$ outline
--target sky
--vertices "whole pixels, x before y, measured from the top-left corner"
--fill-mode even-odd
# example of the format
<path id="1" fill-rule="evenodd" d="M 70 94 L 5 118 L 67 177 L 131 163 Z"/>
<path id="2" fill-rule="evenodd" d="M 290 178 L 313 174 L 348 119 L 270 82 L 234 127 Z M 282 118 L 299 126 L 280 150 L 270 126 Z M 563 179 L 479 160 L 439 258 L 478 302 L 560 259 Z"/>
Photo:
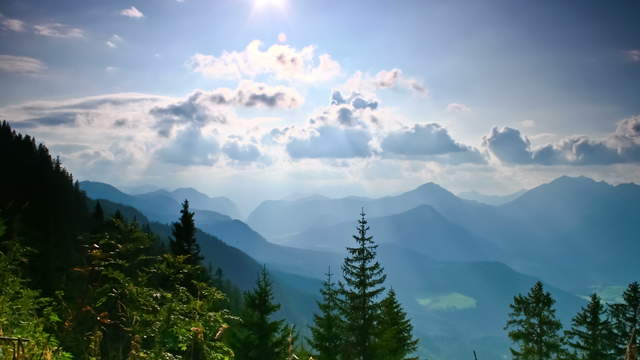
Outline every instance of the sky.
<path id="1" fill-rule="evenodd" d="M 302 194 L 381 196 L 403 192 L 427 182 L 435 182 L 454 192 L 476 191 L 488 194 L 504 194 L 533 187 L 563 175 L 582 175 L 613 183 L 640 182 L 640 3 L 636 1 L 528 1 L 520 0 L 454 1 L 210 0 L 77 0 L 59 1 L 3 0 L 0 4 L 0 115 L 18 131 L 35 136 L 80 180 L 104 181 L 122 187 L 152 185 L 165 188 L 192 187 L 214 196 L 228 196 L 247 210 L 263 200 Z"/>

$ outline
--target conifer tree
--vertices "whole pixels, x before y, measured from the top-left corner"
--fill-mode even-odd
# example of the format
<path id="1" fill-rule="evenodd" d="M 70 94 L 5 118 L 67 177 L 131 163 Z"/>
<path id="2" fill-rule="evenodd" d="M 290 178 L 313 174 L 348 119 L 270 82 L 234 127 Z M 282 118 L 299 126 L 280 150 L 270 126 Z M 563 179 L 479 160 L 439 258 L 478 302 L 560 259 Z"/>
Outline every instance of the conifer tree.
<path id="1" fill-rule="evenodd" d="M 380 302 L 377 298 L 385 290 L 382 285 L 386 278 L 381 265 L 376 259 L 376 245 L 371 236 L 366 235 L 369 229 L 363 209 L 357 228 L 358 235 L 353 236 L 357 247 L 347 247 L 348 255 L 345 259 L 342 267 L 344 280 L 340 285 L 340 292 L 342 296 L 340 311 L 345 323 L 343 335 L 344 339 L 342 353 L 345 358 L 356 360 L 370 360 L 374 358 L 375 328 L 380 312 Z"/>
<path id="2" fill-rule="evenodd" d="M 616 346 L 616 354 L 618 359 L 624 359 L 627 346 L 631 338 L 632 333 L 635 328 L 635 344 L 636 348 L 640 347 L 639 337 L 640 327 L 640 284 L 637 282 L 630 283 L 623 294 L 623 302 L 618 304 L 612 304 L 609 308 L 615 334 Z"/>
<path id="3" fill-rule="evenodd" d="M 514 297 L 514 302 L 510 305 L 511 311 L 505 329 L 509 329 L 508 335 L 514 343 L 519 343 L 518 349 L 510 348 L 514 360 L 534 360 L 551 359 L 563 353 L 563 339 L 559 333 L 562 327 L 561 323 L 556 317 L 553 306 L 555 302 L 550 293 L 544 291 L 543 284 L 538 281 L 526 296 L 518 295 Z"/>
<path id="4" fill-rule="evenodd" d="M 413 327 L 397 298 L 394 290 L 390 289 L 386 297 L 381 303 L 381 314 L 377 326 L 376 359 L 383 360 L 404 360 L 409 355 L 413 354 L 417 349 L 418 340 L 413 338 L 412 332 Z"/>
<path id="5" fill-rule="evenodd" d="M 575 359 L 580 360 L 611 360 L 615 359 L 614 352 L 614 343 L 612 327 L 611 323 L 607 317 L 605 308 L 600 298 L 594 293 L 590 298 L 590 302 L 572 319 L 572 328 L 564 333 L 568 339 L 568 344 L 574 351 Z"/>
<path id="6" fill-rule="evenodd" d="M 99 200 L 98 199 L 94 208 L 93 215 L 94 221 L 95 221 L 97 225 L 102 224 L 104 221 L 104 213 L 103 209 Z"/>
<path id="7" fill-rule="evenodd" d="M 258 278 L 256 287 L 253 291 L 245 293 L 244 300 L 244 308 L 240 315 L 242 322 L 232 327 L 230 344 L 235 354 L 235 360 L 281 360 L 286 358 L 288 351 L 288 338 L 289 334 L 283 320 L 271 320 L 272 315 L 280 308 L 279 304 L 274 303 L 271 281 L 264 267 Z"/>
<path id="8" fill-rule="evenodd" d="M 194 265 L 199 264 L 202 259 L 199 246 L 196 241 L 196 229 L 194 219 L 194 212 L 189 211 L 189 202 L 185 199 L 180 210 L 181 216 L 178 222 L 173 223 L 172 230 L 173 237 L 170 241 L 170 246 L 173 254 L 177 255 L 188 256 L 187 263 Z"/>
<path id="9" fill-rule="evenodd" d="M 342 336 L 341 332 L 343 324 L 338 311 L 339 300 L 338 297 L 338 291 L 335 283 L 332 278 L 331 268 L 326 274 L 326 279 L 323 283 L 323 288 L 320 290 L 322 299 L 316 303 L 321 314 L 314 314 L 314 323 L 310 328 L 312 337 L 308 341 L 310 346 L 317 351 L 314 358 L 318 360 L 338 360 L 341 348 L 341 344 Z"/>

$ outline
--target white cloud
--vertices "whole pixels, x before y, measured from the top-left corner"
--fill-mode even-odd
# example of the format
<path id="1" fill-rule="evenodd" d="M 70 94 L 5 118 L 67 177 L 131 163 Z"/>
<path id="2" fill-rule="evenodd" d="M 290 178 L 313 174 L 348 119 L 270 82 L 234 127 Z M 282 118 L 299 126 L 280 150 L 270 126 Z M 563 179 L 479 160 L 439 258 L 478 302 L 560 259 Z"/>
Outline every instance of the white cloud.
<path id="1" fill-rule="evenodd" d="M 315 46 L 307 46 L 299 50 L 293 48 L 287 45 L 279 44 L 272 45 L 265 50 L 261 50 L 262 42 L 255 40 L 250 42 L 243 51 L 223 52 L 220 56 L 208 55 L 199 53 L 192 56 L 188 63 L 192 70 L 212 78 L 226 78 L 233 79 L 252 78 L 258 75 L 265 74 L 274 75 L 277 79 L 307 82 L 328 81 L 341 73 L 341 66 L 327 54 L 315 55 Z"/>
<path id="2" fill-rule="evenodd" d="M 22 32 L 26 31 L 26 24 L 22 21 L 17 19 L 5 18 L 0 15 L 0 19 L 2 19 L 1 24 L 4 29 L 16 32 Z"/>
<path id="3" fill-rule="evenodd" d="M 50 37 L 65 38 L 84 38 L 84 32 L 82 29 L 59 23 L 48 23 L 46 24 L 34 25 L 34 32 L 39 35 L 44 36 Z"/>
<path id="4" fill-rule="evenodd" d="M 449 103 L 446 108 L 446 112 L 451 113 L 466 113 L 471 112 L 470 108 L 464 104 L 458 103 Z"/>
<path id="5" fill-rule="evenodd" d="M 129 7 L 131 8 L 127 8 L 120 11 L 120 14 L 124 16 L 132 18 L 139 19 L 144 17 L 144 14 L 134 6 Z"/>
<path id="6" fill-rule="evenodd" d="M 118 35 L 117 34 L 113 34 L 106 42 L 106 45 L 111 48 L 116 48 L 125 41 L 124 40 L 124 39 Z"/>
<path id="7" fill-rule="evenodd" d="M 22 74 L 33 75 L 39 74 L 45 71 L 47 67 L 44 63 L 37 59 L 29 57 L 8 55 L 0 55 L 0 70 L 5 72 Z"/>
<path id="8" fill-rule="evenodd" d="M 533 120 L 527 119 L 529 120 L 524 120 L 520 122 L 521 126 L 528 128 L 530 128 L 535 127 L 536 123 L 534 120 Z"/>
<path id="9" fill-rule="evenodd" d="M 631 61 L 634 62 L 640 62 L 640 49 L 634 49 L 630 50 L 624 51 L 625 56 Z"/>
<path id="10" fill-rule="evenodd" d="M 390 70 L 383 70 L 373 75 L 366 74 L 360 71 L 358 71 L 345 82 L 340 88 L 343 92 L 360 93 L 370 96 L 376 91 L 380 89 L 393 89 L 411 92 L 422 95 L 428 95 L 428 91 L 419 79 L 405 76 L 400 69 L 395 68 Z"/>
<path id="11" fill-rule="evenodd" d="M 640 163 L 640 115 L 620 121 L 615 131 L 600 139 L 583 136 L 571 136 L 563 138 L 558 142 L 541 146 L 533 149 L 529 138 L 521 134 L 519 130 L 506 127 L 502 129 L 493 128 L 491 133 L 483 138 L 483 145 L 489 153 L 502 163 L 511 164 L 564 165 L 604 165 L 630 163 Z"/>

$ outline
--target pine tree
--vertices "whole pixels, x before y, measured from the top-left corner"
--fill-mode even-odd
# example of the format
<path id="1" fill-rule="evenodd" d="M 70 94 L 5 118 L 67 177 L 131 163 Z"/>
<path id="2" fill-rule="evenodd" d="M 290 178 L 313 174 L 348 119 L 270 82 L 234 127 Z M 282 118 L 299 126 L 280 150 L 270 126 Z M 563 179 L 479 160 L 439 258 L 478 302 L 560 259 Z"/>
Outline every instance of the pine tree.
<path id="1" fill-rule="evenodd" d="M 548 292 L 544 291 L 542 283 L 538 281 L 526 296 L 518 295 L 514 297 L 514 302 L 510 306 L 511 312 L 504 330 L 510 329 L 508 335 L 512 341 L 519 344 L 519 349 L 510 348 L 514 360 L 537 360 L 550 359 L 563 353 L 563 339 L 559 333 L 562 327 L 561 322 L 556 318 L 554 306 L 555 301 Z"/>
<path id="2" fill-rule="evenodd" d="M 614 343 L 613 332 L 611 323 L 607 317 L 605 308 L 600 298 L 594 293 L 590 298 L 590 302 L 572 319 L 572 328 L 564 333 L 568 339 L 568 344 L 574 351 L 576 360 L 611 360 L 615 359 L 614 352 Z"/>
<path id="3" fill-rule="evenodd" d="M 332 279 L 332 275 L 330 267 L 320 293 L 323 300 L 316 302 L 321 314 L 314 314 L 314 323 L 310 328 L 312 337 L 308 341 L 310 346 L 315 349 L 317 354 L 314 358 L 318 360 L 335 360 L 339 359 L 342 337 L 341 330 L 343 325 L 338 310 L 339 301 L 338 296 L 338 291 L 335 283 Z"/>
<path id="4" fill-rule="evenodd" d="M 360 360 L 370 360 L 374 358 L 375 328 L 380 312 L 380 302 L 376 299 L 384 290 L 383 284 L 386 278 L 382 267 L 376 259 L 376 246 L 371 236 L 367 236 L 368 226 L 363 209 L 357 228 L 358 235 L 352 236 L 357 243 L 357 247 L 347 247 L 348 255 L 345 259 L 342 267 L 344 280 L 340 285 L 340 292 L 342 296 L 340 311 L 345 323 L 343 335 L 344 339 L 342 353 L 347 359 Z"/>
<path id="5" fill-rule="evenodd" d="M 394 290 L 390 289 L 386 297 L 381 303 L 381 315 L 377 327 L 376 358 L 380 360 L 404 360 L 409 355 L 415 352 L 417 349 L 418 340 L 413 338 L 412 332 L 413 327 L 397 298 Z"/>
<path id="6" fill-rule="evenodd" d="M 610 306 L 610 313 L 612 320 L 615 334 L 616 346 L 616 354 L 618 359 L 624 359 L 627 346 L 630 340 L 633 330 L 636 329 L 635 344 L 636 348 L 640 347 L 638 332 L 640 332 L 640 284 L 637 282 L 630 283 L 623 294 L 623 302 L 618 304 L 614 304 Z"/>
<path id="7" fill-rule="evenodd" d="M 181 216 L 178 222 L 173 223 L 172 233 L 173 237 L 170 241 L 170 246 L 173 254 L 180 256 L 188 256 L 187 263 L 194 265 L 199 264 L 202 259 L 199 246 L 196 241 L 196 229 L 194 219 L 194 212 L 189 211 L 189 202 L 185 199 L 183 203 L 182 202 Z"/>
<path id="8" fill-rule="evenodd" d="M 270 320 L 271 316 L 280 308 L 279 304 L 274 303 L 271 281 L 264 267 L 258 278 L 256 288 L 251 292 L 245 293 L 244 300 L 244 308 L 240 315 L 242 322 L 232 327 L 230 343 L 235 355 L 235 360 L 281 360 L 286 358 L 288 351 L 288 338 L 289 334 L 283 320 Z"/>

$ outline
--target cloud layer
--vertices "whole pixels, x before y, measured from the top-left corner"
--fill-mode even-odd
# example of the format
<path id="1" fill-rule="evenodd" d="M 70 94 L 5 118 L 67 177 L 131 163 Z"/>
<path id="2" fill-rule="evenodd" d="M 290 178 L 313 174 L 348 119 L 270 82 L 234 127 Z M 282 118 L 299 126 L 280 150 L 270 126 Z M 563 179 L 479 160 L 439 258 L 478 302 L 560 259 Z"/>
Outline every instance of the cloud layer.
<path id="1" fill-rule="evenodd" d="M 34 75 L 44 72 L 47 68 L 45 64 L 39 60 L 34 58 L 22 56 L 4 55 L 0 55 L 0 70 L 5 72 L 21 74 Z"/>
<path id="2" fill-rule="evenodd" d="M 605 165 L 640 162 L 640 115 L 619 121 L 615 131 L 602 139 L 595 139 L 584 136 L 572 136 L 564 138 L 557 143 L 544 145 L 533 149 L 530 140 L 516 129 L 506 127 L 501 129 L 493 128 L 490 134 L 483 138 L 483 145 L 493 157 L 506 164 L 570 165 Z"/>
<path id="3" fill-rule="evenodd" d="M 188 64 L 194 72 L 200 73 L 208 77 L 233 79 L 252 78 L 262 74 L 272 75 L 279 79 L 307 82 L 324 81 L 331 79 L 340 74 L 341 66 L 327 54 L 315 55 L 315 46 L 307 46 L 299 50 L 283 44 L 275 44 L 262 51 L 262 41 L 254 40 L 242 51 L 224 52 L 218 56 L 199 53 L 192 56 Z"/>

